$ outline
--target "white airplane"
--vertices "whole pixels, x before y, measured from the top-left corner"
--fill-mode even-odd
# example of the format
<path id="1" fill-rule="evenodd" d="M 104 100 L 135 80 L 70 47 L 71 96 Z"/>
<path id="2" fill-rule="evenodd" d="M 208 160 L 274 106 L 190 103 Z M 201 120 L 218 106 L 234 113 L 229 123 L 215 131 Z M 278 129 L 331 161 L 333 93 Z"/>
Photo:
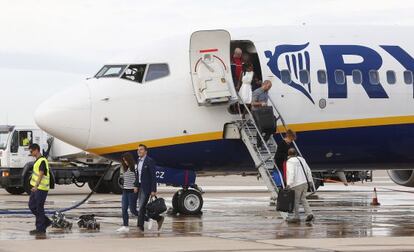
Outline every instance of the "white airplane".
<path id="1" fill-rule="evenodd" d="M 135 151 L 140 142 L 150 147 L 150 153 L 159 166 L 188 171 L 196 171 L 198 175 L 239 174 L 258 173 L 254 163 L 238 132 L 232 132 L 233 122 L 240 119 L 240 115 L 228 112 L 229 105 L 237 100 L 231 72 L 231 53 L 237 47 L 241 48 L 249 57 L 254 66 L 256 76 L 262 80 L 269 80 L 274 84 L 268 93 L 288 127 L 298 132 L 297 145 L 317 176 L 328 176 L 335 172 L 344 171 L 348 178 L 361 175 L 357 171 L 388 169 L 391 180 L 400 185 L 414 187 L 414 157 L 411 153 L 414 139 L 414 94 L 413 90 L 414 48 L 412 42 L 411 27 L 345 26 L 252 27 L 233 31 L 217 30 L 199 31 L 179 39 L 166 40 L 135 52 L 139 57 L 135 60 L 114 63 L 103 66 L 94 77 L 62 93 L 56 94 L 41 105 L 35 113 L 35 121 L 43 130 L 81 149 L 117 160 L 123 152 Z M 183 211 L 192 212 L 200 210 L 201 195 L 190 194 L 191 204 Z M 284 131 L 279 121 L 278 130 Z"/>

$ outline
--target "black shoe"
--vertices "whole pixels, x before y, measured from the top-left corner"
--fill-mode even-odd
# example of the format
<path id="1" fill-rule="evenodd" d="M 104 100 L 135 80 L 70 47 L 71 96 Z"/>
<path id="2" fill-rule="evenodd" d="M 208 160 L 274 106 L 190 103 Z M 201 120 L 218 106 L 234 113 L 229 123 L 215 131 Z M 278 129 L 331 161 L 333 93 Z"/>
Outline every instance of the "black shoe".
<path id="1" fill-rule="evenodd" d="M 293 218 L 285 220 L 288 222 L 286 223 L 295 224 L 300 223 L 300 219 L 298 218 Z"/>
<path id="2" fill-rule="evenodd" d="M 143 232 L 144 232 L 144 227 L 142 226 L 138 226 L 138 229 Z"/>
<path id="3" fill-rule="evenodd" d="M 31 235 L 43 235 L 47 232 L 43 231 L 41 231 L 34 229 L 36 230 L 32 230 L 28 233 Z"/>
<path id="4" fill-rule="evenodd" d="M 311 214 L 307 216 L 305 221 L 308 222 L 312 221 L 313 219 L 314 221 L 314 217 L 313 214 Z"/>
<path id="5" fill-rule="evenodd" d="M 46 218 L 46 229 L 50 226 L 52 225 L 52 221 L 48 218 Z"/>
<path id="6" fill-rule="evenodd" d="M 160 218 L 157 222 L 158 226 L 158 230 L 160 230 L 163 224 L 165 218 L 162 216 L 160 216 Z"/>

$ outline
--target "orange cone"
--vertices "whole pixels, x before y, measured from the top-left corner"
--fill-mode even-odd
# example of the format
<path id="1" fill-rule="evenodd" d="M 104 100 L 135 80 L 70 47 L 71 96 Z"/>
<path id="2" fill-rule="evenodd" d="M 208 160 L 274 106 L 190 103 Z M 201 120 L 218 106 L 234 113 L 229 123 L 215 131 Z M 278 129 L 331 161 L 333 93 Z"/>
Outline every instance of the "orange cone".
<path id="1" fill-rule="evenodd" d="M 374 186 L 373 198 L 371 204 L 373 206 L 379 206 L 380 204 L 378 201 L 377 192 L 375 187 Z"/>

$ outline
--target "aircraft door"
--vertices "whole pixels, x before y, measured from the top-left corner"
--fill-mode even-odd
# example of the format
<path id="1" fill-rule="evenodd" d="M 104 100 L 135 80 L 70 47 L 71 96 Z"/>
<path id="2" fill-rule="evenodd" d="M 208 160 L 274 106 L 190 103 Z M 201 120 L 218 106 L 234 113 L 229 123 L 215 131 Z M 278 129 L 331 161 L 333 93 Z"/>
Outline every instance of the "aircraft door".
<path id="1" fill-rule="evenodd" d="M 227 103 L 234 100 L 237 100 L 236 91 L 233 83 L 230 62 L 230 44 L 231 40 L 229 32 L 222 30 L 207 30 L 205 31 L 199 31 L 192 33 L 190 41 L 190 62 L 192 82 L 198 104 L 204 106 L 223 103 Z"/>

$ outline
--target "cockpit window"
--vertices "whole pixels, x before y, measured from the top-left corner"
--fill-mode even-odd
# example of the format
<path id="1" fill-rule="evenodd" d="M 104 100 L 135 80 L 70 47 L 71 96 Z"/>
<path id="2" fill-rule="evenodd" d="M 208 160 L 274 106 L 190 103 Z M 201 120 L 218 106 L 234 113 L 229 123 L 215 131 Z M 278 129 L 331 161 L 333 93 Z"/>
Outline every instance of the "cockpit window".
<path id="1" fill-rule="evenodd" d="M 141 64 L 139 65 L 129 65 L 128 67 L 122 75 L 121 79 L 122 78 L 126 79 L 140 83 L 142 83 L 145 72 L 146 66 L 145 64 Z"/>
<path id="2" fill-rule="evenodd" d="M 149 81 L 161 78 L 169 75 L 169 69 L 168 64 L 150 64 L 146 75 L 145 81 Z"/>
<path id="3" fill-rule="evenodd" d="M 125 69 L 127 65 L 105 65 L 95 76 L 95 78 L 104 78 L 115 77 L 119 77 Z"/>

